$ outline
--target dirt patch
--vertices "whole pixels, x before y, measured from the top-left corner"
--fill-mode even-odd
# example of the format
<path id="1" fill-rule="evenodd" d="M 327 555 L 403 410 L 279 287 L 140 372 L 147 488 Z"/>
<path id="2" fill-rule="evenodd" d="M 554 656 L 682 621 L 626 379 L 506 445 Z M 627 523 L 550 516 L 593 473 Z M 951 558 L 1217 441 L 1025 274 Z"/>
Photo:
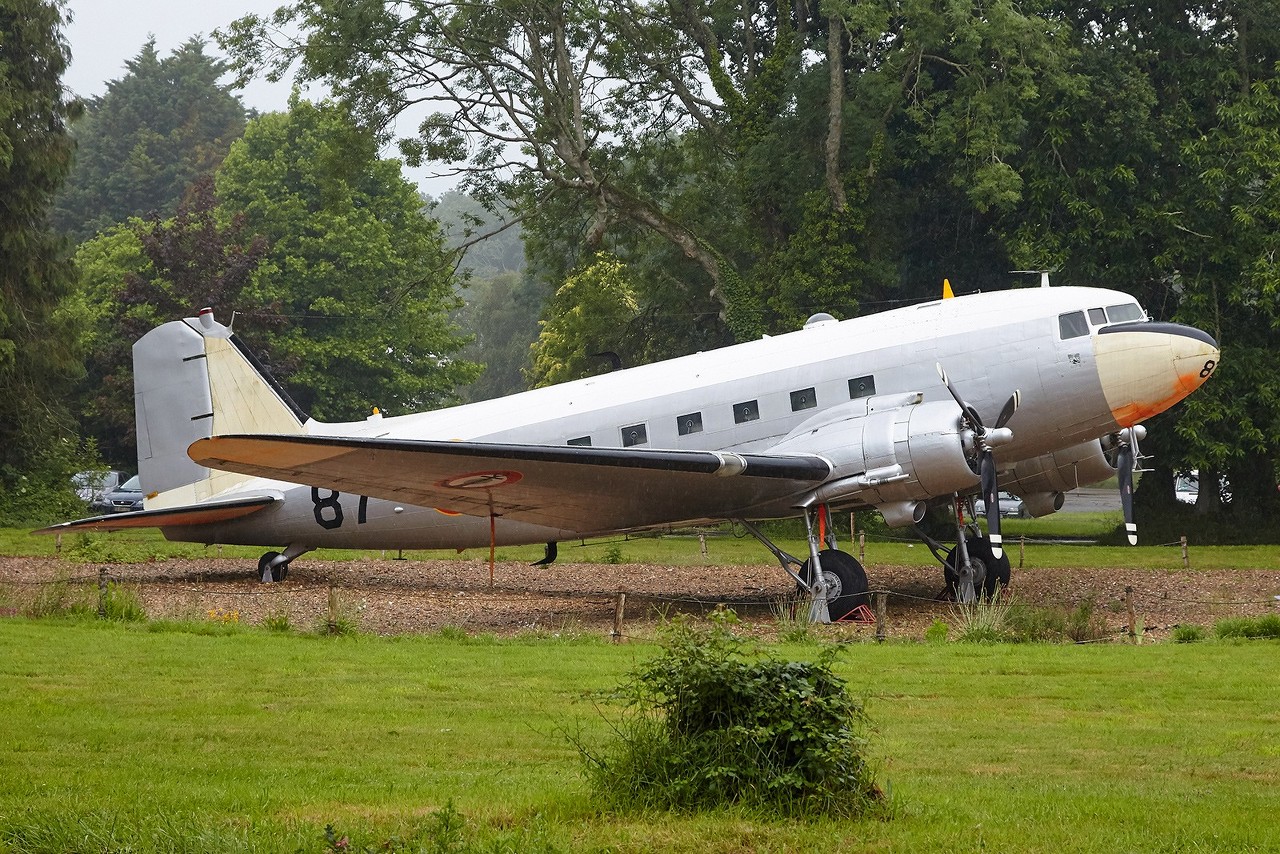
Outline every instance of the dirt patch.
<path id="1" fill-rule="evenodd" d="M 664 613 L 705 613 L 720 603 L 734 607 L 747 622 L 765 632 L 777 627 L 794 587 L 777 566 L 677 566 L 497 563 L 491 576 L 487 562 L 382 560 L 343 562 L 297 560 L 285 582 L 263 586 L 243 560 L 216 558 L 107 566 L 108 577 L 135 589 L 150 618 L 232 620 L 250 624 L 286 616 L 293 627 L 310 630 L 328 618 L 332 599 L 341 618 L 354 621 L 362 630 L 382 634 L 424 633 L 447 627 L 506 635 L 530 631 L 610 634 L 619 592 L 627 594 L 623 632 L 627 637 L 649 637 Z M 1265 614 L 1280 608 L 1280 570 L 1159 571 L 1126 569 L 1013 569 L 1011 589 L 1019 602 L 1070 611 L 1088 600 L 1109 634 L 1120 637 L 1128 625 L 1125 590 L 1131 588 L 1135 610 L 1149 640 L 1162 640 L 1178 624 L 1209 626 L 1224 617 Z M 939 569 L 870 564 L 867 568 L 873 590 L 888 590 L 887 632 L 893 638 L 920 638 L 934 619 L 953 620 L 952 605 L 938 598 L 942 585 Z M 0 557 L 0 583 L 6 615 L 61 580 L 72 595 L 94 597 L 100 567 L 53 559 Z M 841 626 L 826 630 L 834 634 L 872 634 L 874 626 Z"/>

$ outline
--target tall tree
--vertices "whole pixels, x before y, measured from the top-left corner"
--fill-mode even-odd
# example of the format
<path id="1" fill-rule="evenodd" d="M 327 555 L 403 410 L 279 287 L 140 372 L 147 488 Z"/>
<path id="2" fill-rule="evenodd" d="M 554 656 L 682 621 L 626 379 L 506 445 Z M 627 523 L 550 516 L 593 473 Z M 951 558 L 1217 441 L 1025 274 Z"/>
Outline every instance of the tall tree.
<path id="1" fill-rule="evenodd" d="M 233 141 L 242 133 L 246 119 L 244 107 L 229 86 L 218 82 L 228 69 L 221 61 L 205 54 L 203 40 L 191 39 L 167 57 L 159 57 L 152 38 L 127 65 L 127 75 L 109 83 L 105 95 L 92 100 L 84 117 L 73 126 L 78 148 L 75 166 L 57 203 L 54 223 L 78 241 L 132 217 L 171 218 L 196 177 L 213 174 Z"/>
<path id="2" fill-rule="evenodd" d="M 198 178 L 172 219 L 132 220 L 82 244 L 77 253 L 87 313 L 94 319 L 87 362 L 88 376 L 82 392 L 83 432 L 96 438 L 98 447 L 107 459 L 123 464 L 136 458 L 136 444 L 132 360 L 132 343 L 159 323 L 192 315 L 205 305 L 224 309 L 222 319 L 227 322 L 230 308 L 242 304 L 244 291 L 267 252 L 266 239 L 246 233 L 243 215 L 219 215 L 212 176 Z M 248 330 L 253 346 L 268 348 L 269 323 Z"/>
<path id="3" fill-rule="evenodd" d="M 74 459 L 69 450 L 77 447 L 65 401 L 65 390 L 80 370 L 76 348 L 80 338 L 73 313 L 59 310 L 76 281 L 61 241 L 54 236 L 47 221 L 51 200 L 69 169 L 73 146 L 66 128 L 80 106 L 68 98 L 61 81 L 70 55 L 61 31 L 65 21 L 60 4 L 46 0 L 1 0 L 0 5 L 0 514 L 10 520 L 30 518 L 31 512 L 57 514 L 54 506 L 33 507 L 33 494 L 56 494 L 56 486 L 65 487 Z"/>
<path id="4" fill-rule="evenodd" d="M 239 305 L 241 330 L 284 321 L 271 338 L 270 355 L 278 379 L 285 383 L 301 406 L 317 418 L 331 420 L 362 418 L 375 406 L 394 413 L 430 408 L 455 400 L 457 387 L 474 379 L 479 367 L 457 357 L 466 342 L 447 316 L 459 303 L 454 290 L 454 256 L 446 250 L 438 224 L 429 217 L 416 188 L 403 178 L 399 161 L 380 159 L 374 137 L 354 126 L 345 110 L 331 104 L 313 104 L 293 98 L 288 113 L 268 114 L 250 123 L 216 174 L 219 199 L 225 214 L 243 214 L 247 229 L 268 239 L 271 248 Z"/>

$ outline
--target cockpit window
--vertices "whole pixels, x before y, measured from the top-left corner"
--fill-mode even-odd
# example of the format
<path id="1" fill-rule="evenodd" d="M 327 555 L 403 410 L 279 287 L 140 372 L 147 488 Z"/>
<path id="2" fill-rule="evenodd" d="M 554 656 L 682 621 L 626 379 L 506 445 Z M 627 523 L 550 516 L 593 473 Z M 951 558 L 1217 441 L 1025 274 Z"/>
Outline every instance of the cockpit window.
<path id="1" fill-rule="evenodd" d="M 1106 314 L 1102 308 L 1091 308 L 1088 313 L 1090 325 L 1099 326 L 1107 322 Z"/>
<path id="2" fill-rule="evenodd" d="M 1063 340 L 1089 335 L 1089 327 L 1083 311 L 1076 311 L 1059 315 L 1060 335 Z"/>
<path id="3" fill-rule="evenodd" d="M 1139 321 L 1145 319 L 1145 314 L 1139 305 L 1135 303 L 1108 306 L 1106 310 L 1108 318 L 1112 323 L 1122 322 Z"/>

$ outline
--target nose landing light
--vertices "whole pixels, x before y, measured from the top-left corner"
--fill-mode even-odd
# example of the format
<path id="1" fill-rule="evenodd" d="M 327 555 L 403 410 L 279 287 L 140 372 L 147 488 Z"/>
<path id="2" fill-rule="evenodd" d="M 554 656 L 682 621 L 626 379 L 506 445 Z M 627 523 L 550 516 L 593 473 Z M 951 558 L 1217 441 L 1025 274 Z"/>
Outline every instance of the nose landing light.
<path id="1" fill-rule="evenodd" d="M 1103 328 L 1095 338 L 1096 363 L 1103 391 L 1114 418 L 1121 427 L 1128 427 L 1168 409 L 1201 386 L 1216 369 L 1221 354 L 1216 342 L 1209 334 L 1192 327 L 1168 323 L 1136 323 Z"/>

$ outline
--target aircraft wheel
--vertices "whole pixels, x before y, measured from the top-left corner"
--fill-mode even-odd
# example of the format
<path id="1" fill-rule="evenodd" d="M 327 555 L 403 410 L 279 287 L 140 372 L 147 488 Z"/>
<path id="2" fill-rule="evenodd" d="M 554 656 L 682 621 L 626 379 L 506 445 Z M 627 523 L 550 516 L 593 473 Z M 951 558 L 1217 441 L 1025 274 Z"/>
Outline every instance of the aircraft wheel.
<path id="1" fill-rule="evenodd" d="M 1011 577 L 1011 565 L 1007 554 L 1002 556 L 999 560 L 995 559 L 989 540 L 983 537 L 966 540 L 970 559 L 975 565 L 976 574 L 975 585 L 981 598 L 990 599 L 994 597 L 998 589 L 1008 588 Z M 958 600 L 959 574 L 957 568 L 959 557 L 958 545 L 947 552 L 944 564 L 944 575 L 948 592 Z"/>
<path id="2" fill-rule="evenodd" d="M 849 554 L 838 550 L 828 549 L 819 553 L 824 579 L 828 588 L 828 611 L 833 622 L 844 618 L 859 606 L 867 604 L 869 586 L 865 571 L 861 564 Z M 799 574 L 806 584 L 812 584 L 810 561 L 805 561 Z"/>
<path id="3" fill-rule="evenodd" d="M 284 562 L 273 566 L 273 562 L 281 556 L 281 552 L 269 551 L 260 558 L 258 566 L 260 577 L 263 583 L 283 582 L 287 577 L 288 571 L 288 563 Z"/>

